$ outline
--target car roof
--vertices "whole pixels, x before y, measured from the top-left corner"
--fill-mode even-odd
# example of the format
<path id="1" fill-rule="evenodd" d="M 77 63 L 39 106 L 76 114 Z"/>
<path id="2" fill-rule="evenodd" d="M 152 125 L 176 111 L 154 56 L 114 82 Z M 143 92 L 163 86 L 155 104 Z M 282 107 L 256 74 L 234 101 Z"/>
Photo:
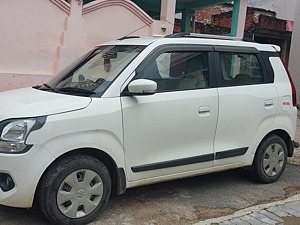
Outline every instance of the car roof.
<path id="1" fill-rule="evenodd" d="M 229 46 L 234 48 L 241 47 L 251 47 L 256 49 L 259 51 L 280 52 L 280 47 L 275 45 L 265 44 L 261 44 L 254 42 L 244 41 L 240 38 L 228 37 L 216 36 L 216 38 L 212 35 L 208 35 L 204 38 L 186 37 L 165 38 L 159 37 L 152 37 L 154 38 L 148 37 L 125 37 L 125 38 L 101 44 L 102 45 L 142 45 L 147 46 L 151 44 L 156 46 L 170 44 L 179 44 L 198 45 L 221 46 Z"/>

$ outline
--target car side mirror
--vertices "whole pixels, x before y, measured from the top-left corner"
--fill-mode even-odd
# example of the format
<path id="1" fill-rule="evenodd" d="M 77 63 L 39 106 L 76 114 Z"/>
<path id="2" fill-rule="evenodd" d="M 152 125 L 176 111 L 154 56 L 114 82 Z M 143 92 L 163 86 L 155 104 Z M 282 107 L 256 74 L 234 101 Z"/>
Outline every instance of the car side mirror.
<path id="1" fill-rule="evenodd" d="M 155 93 L 157 89 L 157 83 L 154 81 L 146 79 L 138 79 L 129 83 L 128 88 L 129 93 L 132 95 L 150 95 Z"/>

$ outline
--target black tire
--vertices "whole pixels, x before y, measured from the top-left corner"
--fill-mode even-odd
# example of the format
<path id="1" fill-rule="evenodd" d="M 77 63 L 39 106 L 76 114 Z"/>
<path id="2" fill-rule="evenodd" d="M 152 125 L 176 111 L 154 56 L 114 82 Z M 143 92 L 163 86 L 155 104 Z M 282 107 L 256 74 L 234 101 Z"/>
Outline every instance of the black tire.
<path id="1" fill-rule="evenodd" d="M 50 221 L 56 224 L 64 225 L 71 224 L 73 225 L 86 224 L 94 220 L 100 213 L 107 203 L 109 199 L 111 191 L 111 178 L 109 172 L 102 162 L 93 157 L 84 155 L 74 155 L 57 161 L 48 169 L 42 179 L 38 194 L 38 199 L 41 210 Z"/>
<path id="2" fill-rule="evenodd" d="M 260 144 L 256 152 L 252 167 L 252 173 L 254 177 L 258 182 L 265 183 L 271 183 L 275 181 L 280 177 L 284 170 L 287 162 L 287 147 L 283 139 L 276 135 L 268 135 Z"/>

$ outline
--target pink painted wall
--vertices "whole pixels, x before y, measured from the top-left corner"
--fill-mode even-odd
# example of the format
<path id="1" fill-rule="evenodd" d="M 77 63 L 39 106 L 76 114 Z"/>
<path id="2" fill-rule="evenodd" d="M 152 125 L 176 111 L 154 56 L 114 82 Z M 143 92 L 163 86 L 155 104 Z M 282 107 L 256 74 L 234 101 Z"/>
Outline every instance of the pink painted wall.
<path id="1" fill-rule="evenodd" d="M 30 86 L 34 84 L 47 81 L 54 72 L 55 62 L 57 55 L 57 48 L 60 44 L 62 31 L 64 28 L 64 24 L 67 13 L 60 9 L 50 1 L 22 0 L 12 0 L 1 2 L 0 13 L 0 47 L 1 51 L 0 58 L 0 91 L 8 90 L 20 87 Z"/>
<path id="2" fill-rule="evenodd" d="M 163 16 L 161 21 L 153 20 L 142 10 L 129 0 L 98 0 L 82 6 L 82 1 L 78 0 L 71 0 L 70 4 L 63 0 L 11 0 L 7 1 L 3 1 L 0 8 L 0 48 L 2 51 L 0 55 L 0 91 L 29 86 L 46 82 L 71 61 L 95 45 L 124 36 L 139 28 L 137 32 L 132 33 L 132 35 L 147 36 L 163 36 L 173 32 L 175 9 L 176 0 L 162 0 L 163 4 L 161 12 Z"/>
<path id="3" fill-rule="evenodd" d="M 30 74 L 10 73 L 0 73 L 0 91 L 5 91 L 18 88 L 27 87 L 33 86 L 33 85 L 45 83 L 53 77 L 53 75 L 42 75 Z"/>
<path id="4" fill-rule="evenodd" d="M 64 29 L 64 24 L 67 13 L 62 10 L 48 0 L 10 0 L 8 1 L 3 1 L 0 8 L 0 47 L 1 51 L 0 58 L 0 73 L 31 74 L 48 75 L 53 73 L 55 65 L 55 59 L 57 55 L 57 48 L 61 42 L 62 32 Z"/>
<path id="5" fill-rule="evenodd" d="M 105 2 L 97 1 L 89 4 L 84 8 L 83 14 L 83 18 L 85 22 L 85 25 L 87 37 L 87 42 L 90 48 L 91 47 L 101 43 L 122 37 L 138 29 L 140 29 L 130 35 L 148 36 L 152 36 L 151 23 L 152 25 L 153 21 L 147 14 L 142 11 L 139 11 L 139 9 L 136 5 L 131 2 L 122 2 L 118 1 L 112 2 Z M 132 10 L 136 10 L 133 14 Z"/>

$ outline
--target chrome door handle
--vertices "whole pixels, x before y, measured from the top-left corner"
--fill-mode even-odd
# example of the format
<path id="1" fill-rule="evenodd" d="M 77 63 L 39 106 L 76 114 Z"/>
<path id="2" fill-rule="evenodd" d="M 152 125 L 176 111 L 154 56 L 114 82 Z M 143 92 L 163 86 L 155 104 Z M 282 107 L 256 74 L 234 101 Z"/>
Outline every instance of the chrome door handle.
<path id="1" fill-rule="evenodd" d="M 199 106 L 198 112 L 201 113 L 207 113 L 211 111 L 210 107 L 208 106 L 201 106 L 200 108 Z"/>
<path id="2" fill-rule="evenodd" d="M 272 99 L 267 100 L 265 102 L 265 106 L 273 106 L 273 104 L 274 104 Z"/>

